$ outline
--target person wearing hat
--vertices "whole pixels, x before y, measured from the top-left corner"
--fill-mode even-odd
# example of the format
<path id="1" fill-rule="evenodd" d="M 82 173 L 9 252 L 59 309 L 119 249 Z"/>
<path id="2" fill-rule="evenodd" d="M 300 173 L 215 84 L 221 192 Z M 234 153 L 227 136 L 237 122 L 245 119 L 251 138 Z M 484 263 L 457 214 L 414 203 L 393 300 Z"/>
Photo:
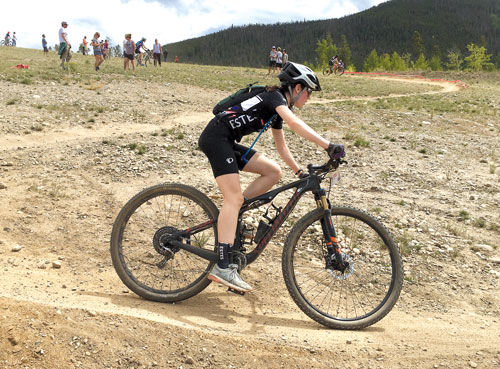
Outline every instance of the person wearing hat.
<path id="1" fill-rule="evenodd" d="M 59 43 L 60 43 L 58 52 L 60 56 L 61 62 L 61 67 L 62 69 L 66 69 L 64 63 L 69 61 L 71 58 L 71 45 L 69 41 L 67 31 L 68 23 L 64 21 L 61 23 L 61 27 L 59 31 Z"/>
<path id="2" fill-rule="evenodd" d="M 270 60 L 269 61 L 268 76 L 270 73 L 272 69 L 273 73 L 276 71 L 276 68 L 277 54 L 278 56 L 275 45 L 274 47 L 273 45 L 269 55 Z"/>

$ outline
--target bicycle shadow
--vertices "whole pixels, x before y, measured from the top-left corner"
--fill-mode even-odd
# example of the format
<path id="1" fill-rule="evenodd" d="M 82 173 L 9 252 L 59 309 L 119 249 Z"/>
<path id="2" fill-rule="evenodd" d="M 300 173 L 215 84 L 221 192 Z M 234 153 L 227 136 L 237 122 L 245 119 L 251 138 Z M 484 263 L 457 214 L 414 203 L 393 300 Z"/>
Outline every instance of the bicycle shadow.
<path id="1" fill-rule="evenodd" d="M 328 329 L 311 320 L 305 314 L 303 320 L 291 317 L 285 317 L 262 313 L 259 308 L 266 308 L 265 304 L 260 304 L 260 298 L 254 294 L 248 293 L 244 296 L 233 295 L 225 291 L 218 292 L 210 288 L 199 294 L 185 301 L 174 303 L 161 303 L 146 300 L 132 293 L 128 294 L 114 294 L 86 291 L 81 294 L 108 299 L 112 304 L 126 309 L 131 316 L 142 317 L 153 314 L 159 318 L 153 320 L 182 325 L 200 328 L 217 328 L 226 330 L 232 326 L 237 325 L 239 333 L 262 333 L 266 331 L 266 327 L 276 327 L 300 329 L 316 331 Z M 241 308 L 242 304 L 247 304 Z"/>

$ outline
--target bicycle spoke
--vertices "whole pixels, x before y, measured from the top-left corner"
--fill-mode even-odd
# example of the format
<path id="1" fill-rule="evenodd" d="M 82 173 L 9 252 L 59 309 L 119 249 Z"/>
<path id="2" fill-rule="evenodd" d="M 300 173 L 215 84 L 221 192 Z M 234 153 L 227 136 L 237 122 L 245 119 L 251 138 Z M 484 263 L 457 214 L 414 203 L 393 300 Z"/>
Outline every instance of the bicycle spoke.
<path id="1" fill-rule="evenodd" d="M 210 219 L 206 211 L 199 204 L 188 197 L 177 193 L 167 193 L 169 194 L 158 195 L 144 201 L 133 210 L 124 228 L 120 251 L 123 264 L 127 266 L 127 273 L 133 280 L 144 288 L 157 292 L 182 290 L 201 281 L 205 275 L 210 263 L 198 256 L 183 250 L 175 249 L 175 255 L 171 255 L 162 269 L 157 264 L 166 259 L 164 255 L 160 255 L 158 251 L 159 243 L 155 246 L 154 238 L 158 232 L 176 232 L 204 222 Z M 213 250 L 215 246 L 215 224 L 214 226 L 199 232 L 189 238 L 192 245 Z"/>
<path id="2" fill-rule="evenodd" d="M 295 283 L 303 299 L 317 312 L 331 319 L 349 320 L 362 318 L 371 314 L 378 309 L 388 294 L 390 289 L 392 278 L 390 251 L 378 234 L 369 224 L 355 217 L 336 214 L 332 218 L 343 255 L 347 255 L 353 264 L 351 272 L 348 268 L 345 277 L 341 272 L 326 268 L 327 263 L 325 258 L 327 254 L 319 219 L 307 226 L 303 231 L 295 246 L 292 261 Z"/>

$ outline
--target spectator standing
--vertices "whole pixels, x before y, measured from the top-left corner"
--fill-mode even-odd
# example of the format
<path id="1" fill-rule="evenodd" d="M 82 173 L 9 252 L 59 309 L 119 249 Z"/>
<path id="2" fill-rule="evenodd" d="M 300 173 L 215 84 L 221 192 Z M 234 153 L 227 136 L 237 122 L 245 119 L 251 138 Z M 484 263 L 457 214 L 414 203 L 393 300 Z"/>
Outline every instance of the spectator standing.
<path id="1" fill-rule="evenodd" d="M 62 69 L 66 69 L 65 65 L 64 63 L 69 61 L 71 58 L 71 45 L 69 41 L 67 29 L 68 25 L 64 20 L 61 24 L 61 27 L 59 31 L 59 47 L 58 54 L 60 55 L 61 63 L 61 67 Z"/>
<path id="2" fill-rule="evenodd" d="M 88 42 L 86 36 L 84 36 L 82 41 L 83 47 L 83 52 L 82 50 L 83 55 L 88 55 Z"/>
<path id="3" fill-rule="evenodd" d="M 283 65 L 283 54 L 281 51 L 281 47 L 278 47 L 277 50 L 276 67 L 278 74 L 281 70 Z"/>
<path id="4" fill-rule="evenodd" d="M 153 50 L 154 66 L 156 66 L 157 62 L 161 68 L 161 46 L 157 39 L 155 39 L 155 42 L 153 46 Z"/>
<path id="5" fill-rule="evenodd" d="M 42 44 L 43 50 L 45 55 L 48 55 L 48 50 L 47 46 L 48 44 L 45 37 L 46 37 L 45 34 L 42 34 Z"/>
<path id="6" fill-rule="evenodd" d="M 164 47 L 162 48 L 163 52 L 164 62 L 167 62 L 168 51 L 167 51 L 166 47 Z"/>
<path id="7" fill-rule="evenodd" d="M 126 71 L 129 66 L 128 66 L 130 61 L 131 62 L 133 71 L 135 72 L 134 55 L 135 49 L 135 45 L 134 40 L 133 42 L 130 32 L 129 34 L 125 34 L 125 39 L 123 43 L 123 47 L 124 53 L 123 55 L 124 59 L 124 71 Z"/>
<path id="8" fill-rule="evenodd" d="M 177 55 L 176 57 L 175 55 L 174 63 L 178 63 L 178 59 L 179 60 Z"/>
<path id="9" fill-rule="evenodd" d="M 102 63 L 104 60 L 103 56 L 102 47 L 103 44 L 99 41 L 100 34 L 101 33 L 97 32 L 94 34 L 94 38 L 90 41 L 92 42 L 90 43 L 93 48 L 95 59 L 95 70 L 99 72 L 99 67 Z"/>
<path id="10" fill-rule="evenodd" d="M 16 32 L 13 32 L 12 39 L 12 46 L 14 46 L 15 47 L 17 43 L 17 39 Z"/>
<path id="11" fill-rule="evenodd" d="M 282 62 L 284 66 L 288 61 L 288 55 L 285 49 L 283 49 L 283 55 Z"/>
<path id="12" fill-rule="evenodd" d="M 269 55 L 269 61 L 268 76 L 270 73 L 272 69 L 273 73 L 275 72 L 276 68 L 276 62 L 277 56 L 276 47 L 274 46 L 273 45 Z"/>

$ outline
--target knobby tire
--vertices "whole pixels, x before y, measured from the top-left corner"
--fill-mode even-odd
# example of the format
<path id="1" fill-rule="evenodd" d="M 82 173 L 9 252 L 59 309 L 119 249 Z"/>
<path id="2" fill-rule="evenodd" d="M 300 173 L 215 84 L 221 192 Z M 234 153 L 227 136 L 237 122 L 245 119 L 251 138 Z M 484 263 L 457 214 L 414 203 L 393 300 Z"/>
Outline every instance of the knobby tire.
<path id="1" fill-rule="evenodd" d="M 127 202 L 116 218 L 111 235 L 110 250 L 114 268 L 125 285 L 138 295 L 146 299 L 161 302 L 174 302 L 184 300 L 197 294 L 206 288 L 210 282 L 206 277 L 214 264 L 182 249 L 175 250 L 174 258 L 168 259 L 162 269 L 159 265 L 165 258 L 165 254 L 157 242 L 159 235 L 171 232 L 173 230 L 184 230 L 196 225 L 218 218 L 218 209 L 208 197 L 193 187 L 179 184 L 161 184 L 143 190 Z M 216 224 L 181 241 L 214 251 L 217 240 L 217 231 Z"/>
<path id="2" fill-rule="evenodd" d="M 377 322 L 389 313 L 398 299 L 402 287 L 403 275 L 402 261 L 398 247 L 385 227 L 373 217 L 363 211 L 349 207 L 333 207 L 331 210 L 333 223 L 336 230 L 341 250 L 351 258 L 352 274 L 343 280 L 341 273 L 326 268 L 325 259 L 327 252 L 321 225 L 324 212 L 320 208 L 307 214 L 297 222 L 288 236 L 283 251 L 282 266 L 285 282 L 290 295 L 302 311 L 315 321 L 327 327 L 335 329 L 362 329 Z"/>

